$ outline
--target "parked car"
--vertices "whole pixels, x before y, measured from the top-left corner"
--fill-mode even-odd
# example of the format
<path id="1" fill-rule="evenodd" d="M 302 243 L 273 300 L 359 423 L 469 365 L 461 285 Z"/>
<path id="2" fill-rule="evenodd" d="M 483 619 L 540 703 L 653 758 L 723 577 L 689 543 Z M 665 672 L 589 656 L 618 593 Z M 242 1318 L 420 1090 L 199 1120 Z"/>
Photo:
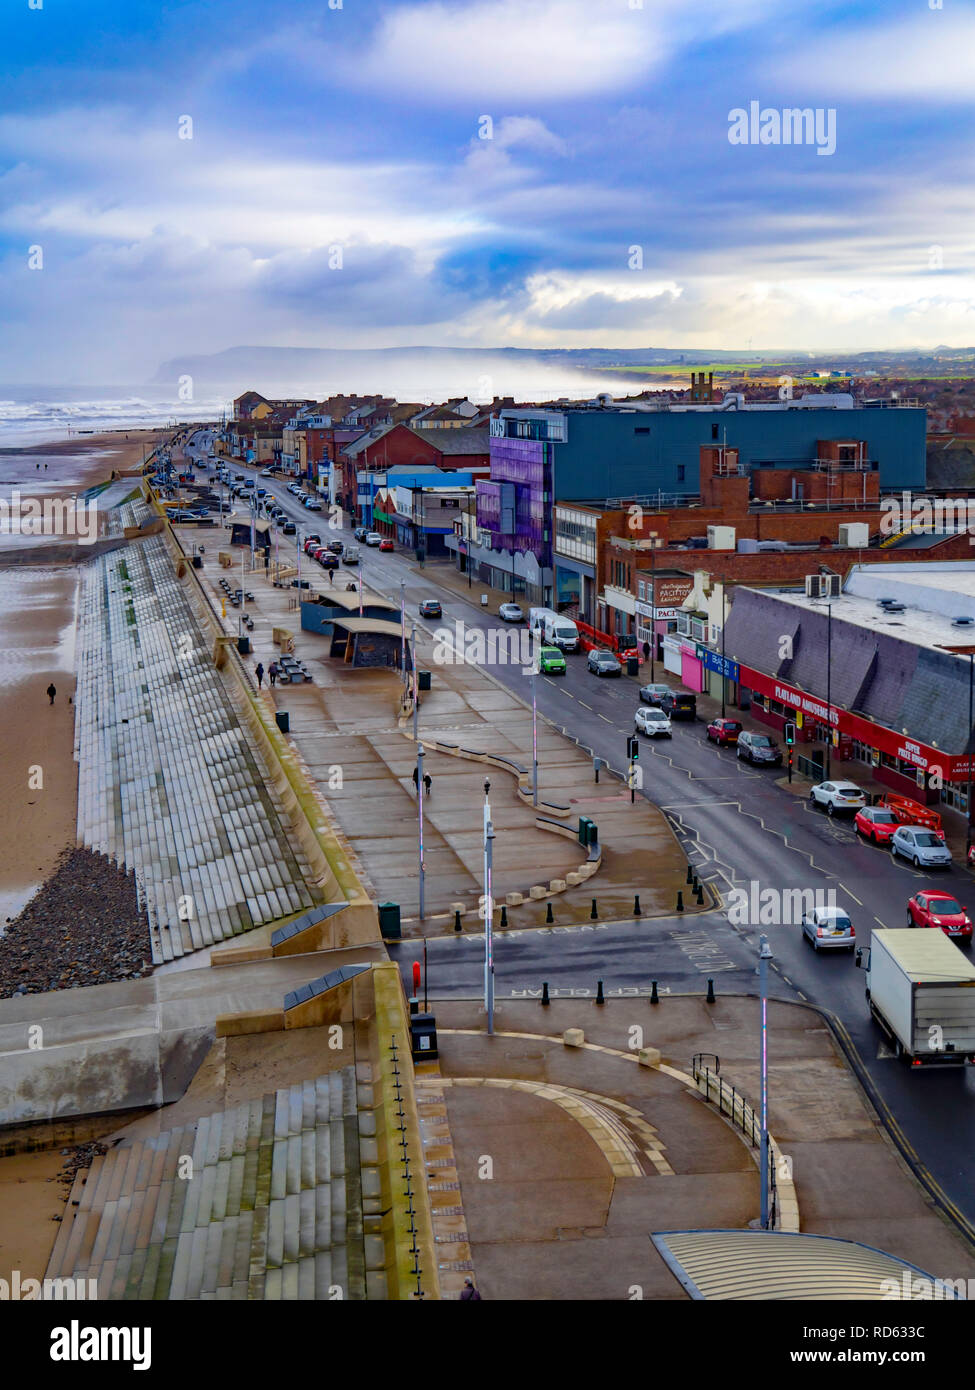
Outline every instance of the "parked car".
<path id="1" fill-rule="evenodd" d="M 868 806 L 858 811 L 854 818 L 854 826 L 857 833 L 877 845 L 888 845 L 900 823 L 892 811 L 882 806 Z"/>
<path id="2" fill-rule="evenodd" d="M 321 536 L 317 533 L 309 533 L 303 540 L 303 548 L 306 553 L 310 549 L 312 545 L 317 545 L 321 544 Z"/>
<path id="3" fill-rule="evenodd" d="M 325 568 L 331 571 L 338 567 L 339 561 L 337 556 L 325 548 L 320 548 L 317 557 L 318 562 Z"/>
<path id="4" fill-rule="evenodd" d="M 524 620 L 524 614 L 522 609 L 517 603 L 509 602 L 505 602 L 500 605 L 498 613 L 502 620 L 508 622 L 520 622 Z"/>
<path id="5" fill-rule="evenodd" d="M 707 725 L 706 733 L 708 741 L 713 741 L 720 746 L 736 744 L 740 734 L 743 730 L 743 726 L 740 721 L 726 718 L 717 718 Z"/>
<path id="6" fill-rule="evenodd" d="M 382 552 L 392 552 L 394 549 L 394 545 L 391 539 L 387 538 L 383 538 L 380 542 L 379 549 Z"/>
<path id="7" fill-rule="evenodd" d="M 971 946 L 973 933 L 972 923 L 965 909 L 952 895 L 941 892 L 921 891 L 909 899 L 907 910 L 907 927 L 939 928 L 948 936 L 963 945 Z"/>
<path id="8" fill-rule="evenodd" d="M 345 563 L 351 565 L 359 563 L 360 555 L 358 548 L 350 545 L 345 545 L 343 552 L 343 559 Z"/>
<path id="9" fill-rule="evenodd" d="M 294 522 L 286 519 L 282 527 L 282 533 L 285 535 L 295 535 L 297 532 L 297 528 Z"/>
<path id="10" fill-rule="evenodd" d="M 245 475 L 241 474 L 234 474 L 234 481 L 239 484 L 243 484 L 245 481 Z"/>
<path id="11" fill-rule="evenodd" d="M 363 543 L 369 533 L 368 528 L 361 526 L 354 527 L 353 535 L 355 540 Z"/>
<path id="12" fill-rule="evenodd" d="M 933 831 L 925 827 L 900 825 L 895 831 L 890 840 L 891 853 L 894 858 L 899 856 L 912 862 L 916 868 L 941 866 L 950 867 L 952 860 L 951 853 L 941 838 Z"/>
<path id="13" fill-rule="evenodd" d="M 564 675 L 567 669 L 565 657 L 561 649 L 550 646 L 543 646 L 539 649 L 538 662 L 538 669 L 543 674 Z"/>
<path id="14" fill-rule="evenodd" d="M 650 683 L 639 688 L 640 701 L 648 704 L 660 706 L 663 700 L 671 694 L 670 687 L 662 683 Z"/>
<path id="15" fill-rule="evenodd" d="M 309 496 L 304 498 L 304 504 L 307 510 L 314 511 L 321 511 L 323 510 L 321 501 L 312 496 Z"/>
<path id="16" fill-rule="evenodd" d="M 634 717 L 634 726 L 637 732 L 652 737 L 662 736 L 671 737 L 672 733 L 671 721 L 662 709 L 656 706 L 641 706 L 636 711 Z"/>
<path id="17" fill-rule="evenodd" d="M 379 533 L 373 532 L 368 532 L 364 538 L 366 546 L 373 547 L 380 547 L 383 538 Z"/>
<path id="18" fill-rule="evenodd" d="M 591 649 L 587 657 L 587 669 L 598 676 L 608 675 L 619 677 L 623 671 L 618 658 L 610 651 L 603 649 Z"/>
<path id="19" fill-rule="evenodd" d="M 324 552 L 324 548 L 320 543 L 316 543 L 307 548 L 307 552 L 313 560 L 319 560 Z"/>
<path id="20" fill-rule="evenodd" d="M 274 470 L 270 468 L 266 468 L 261 471 L 260 476 L 269 478 L 274 476 Z"/>
<path id="21" fill-rule="evenodd" d="M 435 599 L 428 599 L 421 602 L 419 606 L 419 616 L 426 618 L 442 618 L 442 607 L 440 601 Z"/>
<path id="22" fill-rule="evenodd" d="M 344 549 L 344 543 L 339 539 L 331 539 L 325 543 L 327 548 L 334 554 L 341 557 Z"/>
<path id="23" fill-rule="evenodd" d="M 828 781 L 813 785 L 810 794 L 811 804 L 824 806 L 828 815 L 833 816 L 838 811 L 848 811 L 855 812 L 865 807 L 866 801 L 865 793 L 857 785 L 847 781 Z"/>
<path id="24" fill-rule="evenodd" d="M 852 952 L 856 946 L 856 938 L 855 929 L 849 915 L 840 907 L 827 905 L 815 908 L 809 913 L 803 913 L 801 925 L 804 936 L 811 942 L 817 952 L 821 949 L 846 949 Z"/>
<path id="25" fill-rule="evenodd" d="M 736 748 L 737 759 L 745 759 L 753 764 L 780 765 L 782 761 L 782 752 L 768 735 L 743 730 L 738 737 Z"/>

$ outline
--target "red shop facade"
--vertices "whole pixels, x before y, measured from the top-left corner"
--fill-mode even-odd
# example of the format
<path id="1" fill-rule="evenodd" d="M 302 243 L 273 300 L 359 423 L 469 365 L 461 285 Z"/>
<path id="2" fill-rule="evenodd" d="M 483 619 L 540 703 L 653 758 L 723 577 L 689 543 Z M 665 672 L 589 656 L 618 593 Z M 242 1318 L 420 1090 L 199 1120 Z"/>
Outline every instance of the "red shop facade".
<path id="1" fill-rule="evenodd" d="M 956 804 L 951 784 L 967 784 L 970 762 L 966 755 L 952 755 L 855 714 L 749 667 L 740 665 L 740 690 L 751 690 L 751 712 L 757 720 L 781 732 L 787 721 L 796 723 L 797 754 L 803 755 L 803 745 L 813 745 L 805 755 L 819 761 L 814 750 L 818 744 L 820 750 L 831 736 L 834 757 L 841 761 L 860 761 L 870 767 L 876 779 L 897 792 L 927 803 L 946 801 Z"/>

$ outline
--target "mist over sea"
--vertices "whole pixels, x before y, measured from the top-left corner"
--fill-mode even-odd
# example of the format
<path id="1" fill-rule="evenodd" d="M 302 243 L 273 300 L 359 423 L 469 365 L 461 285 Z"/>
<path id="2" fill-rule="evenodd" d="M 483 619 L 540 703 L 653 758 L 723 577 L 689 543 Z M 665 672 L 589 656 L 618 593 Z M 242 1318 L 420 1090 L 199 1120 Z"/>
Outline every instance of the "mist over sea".
<path id="1" fill-rule="evenodd" d="M 145 427 L 163 427 L 174 421 L 219 418 L 231 406 L 231 399 L 223 395 L 214 395 L 188 401 L 162 396 L 158 388 L 82 387 L 60 387 L 6 386 L 0 383 L 0 448 L 17 448 L 114 430 Z"/>

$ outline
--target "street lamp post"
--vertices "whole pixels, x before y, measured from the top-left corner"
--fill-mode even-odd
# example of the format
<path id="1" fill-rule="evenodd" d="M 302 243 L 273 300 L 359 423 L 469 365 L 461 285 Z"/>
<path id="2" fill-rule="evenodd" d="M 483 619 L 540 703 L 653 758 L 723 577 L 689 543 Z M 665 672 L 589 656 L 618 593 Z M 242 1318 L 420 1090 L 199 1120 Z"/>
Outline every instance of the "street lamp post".
<path id="1" fill-rule="evenodd" d="M 413 673 L 413 733 L 414 743 L 418 738 L 418 686 L 416 652 L 416 625 L 414 620 L 411 627 L 411 652 Z"/>
<path id="2" fill-rule="evenodd" d="M 419 918 L 422 923 L 424 919 L 425 897 L 425 884 L 423 826 L 424 774 L 423 770 L 424 750 L 421 742 L 417 746 L 417 786 L 418 808 L 418 843 L 419 865 Z"/>
<path id="3" fill-rule="evenodd" d="M 484 808 L 484 909 L 485 931 L 485 972 L 484 985 L 488 1035 L 493 1035 L 494 1009 L 493 913 L 492 888 L 492 870 L 494 834 L 489 801 L 490 781 L 485 779 L 484 786 L 485 795 Z"/>
<path id="4" fill-rule="evenodd" d="M 966 830 L 966 859 L 972 843 L 972 809 L 973 774 L 972 763 L 973 752 L 971 738 L 971 733 L 973 725 L 973 680 L 975 680 L 975 652 L 969 652 L 969 686 L 968 719 L 969 738 L 968 743 L 968 776 Z"/>
<path id="5" fill-rule="evenodd" d="M 767 997 L 768 975 L 768 962 L 773 956 L 764 933 L 760 938 L 759 963 L 760 1007 L 760 1053 L 761 1075 L 760 1103 L 761 1113 L 760 1158 L 761 1184 L 761 1228 L 768 1229 L 769 1224 L 769 1160 L 768 1107 Z"/>
<path id="6" fill-rule="evenodd" d="M 651 649 L 651 685 L 655 680 L 655 667 L 657 636 L 656 631 L 656 606 L 655 567 L 656 535 L 651 540 L 651 608 L 650 633 L 651 639 L 650 643 Z"/>
<path id="7" fill-rule="evenodd" d="M 726 600 L 727 587 L 725 581 L 722 579 L 722 613 L 721 646 L 722 669 L 721 674 L 721 714 L 724 719 L 726 712 L 726 682 L 727 684 L 725 653 L 725 631 L 727 611 Z"/>
<path id="8" fill-rule="evenodd" d="M 401 665 L 402 679 L 405 685 L 406 677 L 405 655 L 406 649 L 405 626 L 405 580 L 401 579 L 400 587 L 401 589 Z"/>
<path id="9" fill-rule="evenodd" d="M 361 553 L 358 563 L 358 579 L 359 601 L 359 616 L 361 617 L 363 613 L 363 586 Z M 415 633 L 415 625 L 414 630 Z"/>
<path id="10" fill-rule="evenodd" d="M 531 674 L 532 702 L 532 735 L 533 757 L 533 807 L 538 807 L 538 761 L 536 679 L 538 671 L 538 661 L 537 656 Z"/>
<path id="11" fill-rule="evenodd" d="M 825 769 L 825 780 L 829 782 L 831 774 L 831 754 L 833 733 L 831 699 L 831 614 L 832 608 L 831 604 L 827 604 L 828 619 L 827 636 L 827 735 Z"/>

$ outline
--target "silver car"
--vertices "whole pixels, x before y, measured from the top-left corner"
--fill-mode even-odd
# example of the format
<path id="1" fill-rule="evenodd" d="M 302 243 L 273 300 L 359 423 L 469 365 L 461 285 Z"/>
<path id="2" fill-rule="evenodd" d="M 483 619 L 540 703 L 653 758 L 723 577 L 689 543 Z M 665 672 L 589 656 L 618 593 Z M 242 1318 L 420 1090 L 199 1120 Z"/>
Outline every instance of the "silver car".
<path id="1" fill-rule="evenodd" d="M 803 913 L 801 924 L 803 933 L 811 942 L 816 951 L 823 949 L 845 949 L 852 952 L 856 945 L 855 929 L 849 916 L 844 910 L 836 906 L 827 905 L 813 908 L 810 913 Z"/>
<path id="2" fill-rule="evenodd" d="M 671 721 L 660 707 L 641 707 L 634 713 L 634 726 L 636 731 L 651 737 L 661 736 L 672 737 Z"/>
<path id="3" fill-rule="evenodd" d="M 505 602 L 500 605 L 498 612 L 502 620 L 509 622 L 521 622 L 524 618 L 524 614 L 522 608 L 517 603 L 509 602 Z"/>
<path id="4" fill-rule="evenodd" d="M 891 853 L 894 858 L 899 856 L 912 862 L 916 868 L 941 866 L 950 867 L 952 860 L 951 853 L 944 841 L 929 828 L 916 826 L 900 826 L 894 833 L 890 840 Z"/>

